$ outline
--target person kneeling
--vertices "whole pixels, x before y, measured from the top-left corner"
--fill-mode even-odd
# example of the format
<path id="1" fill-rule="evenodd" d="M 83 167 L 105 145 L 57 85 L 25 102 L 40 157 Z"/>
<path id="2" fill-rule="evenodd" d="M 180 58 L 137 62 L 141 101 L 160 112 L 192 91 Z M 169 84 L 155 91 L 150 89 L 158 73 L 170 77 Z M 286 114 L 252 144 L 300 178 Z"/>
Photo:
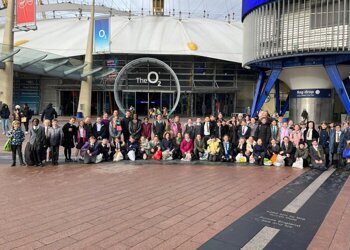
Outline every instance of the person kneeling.
<path id="1" fill-rule="evenodd" d="M 297 168 L 301 168 L 301 169 L 307 166 L 308 166 L 308 162 L 309 154 L 308 150 L 305 146 L 304 142 L 300 142 L 297 149 L 296 150 L 295 157 L 296 159 L 292 166 L 293 167 Z"/>
<path id="2" fill-rule="evenodd" d="M 135 136 L 130 136 L 129 139 L 127 147 L 127 158 L 131 161 L 135 161 L 136 159 L 137 154 L 139 149 L 139 146 L 134 137 Z"/>
<path id="3" fill-rule="evenodd" d="M 312 145 L 309 150 L 310 155 L 311 159 L 312 168 L 317 169 L 323 171 L 327 170 L 324 152 L 322 147 L 318 145 L 318 143 L 316 139 L 313 139 L 312 141 Z"/>
<path id="4" fill-rule="evenodd" d="M 220 148 L 221 150 L 220 145 L 221 141 L 213 135 L 207 142 L 208 148 L 207 146 L 208 156 L 208 160 L 214 162 L 218 160 L 219 158 Z"/>
<path id="5" fill-rule="evenodd" d="M 232 145 L 229 140 L 229 136 L 228 135 L 224 135 L 223 140 L 221 147 L 221 161 L 230 162 L 232 161 L 233 149 Z"/>
<path id="6" fill-rule="evenodd" d="M 259 138 L 257 141 L 257 144 L 254 146 L 253 151 L 253 155 L 255 162 L 255 164 L 260 166 L 264 165 L 264 158 L 266 154 L 266 151 L 262 141 L 263 140 Z"/>
<path id="7" fill-rule="evenodd" d="M 96 138 L 93 136 L 91 136 L 88 143 L 87 141 L 81 149 L 80 153 L 82 158 L 83 158 L 84 164 L 95 163 L 97 162 L 97 157 L 99 153 L 99 146 L 96 142 Z"/>
<path id="8" fill-rule="evenodd" d="M 191 161 L 193 152 L 194 145 L 193 147 L 193 142 L 190 138 L 189 134 L 187 133 L 185 133 L 184 138 L 181 143 L 180 146 L 180 150 L 182 154 L 182 159 L 180 160 L 187 161 Z"/>
<path id="9" fill-rule="evenodd" d="M 106 138 L 102 139 L 101 145 L 100 143 L 99 145 L 99 153 L 102 154 L 102 158 L 101 162 L 102 161 L 108 162 L 110 159 L 110 151 L 109 153 L 110 148 L 108 144 L 108 140 Z"/>

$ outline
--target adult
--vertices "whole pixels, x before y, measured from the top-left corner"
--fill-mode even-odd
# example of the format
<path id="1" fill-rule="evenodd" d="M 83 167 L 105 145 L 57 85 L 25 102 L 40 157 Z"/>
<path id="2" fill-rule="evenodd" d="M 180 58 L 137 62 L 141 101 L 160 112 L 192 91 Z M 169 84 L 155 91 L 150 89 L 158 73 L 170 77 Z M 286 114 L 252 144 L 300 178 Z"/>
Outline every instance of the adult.
<path id="1" fill-rule="evenodd" d="M 338 163 L 340 159 L 340 155 L 338 154 L 337 150 L 340 142 L 341 134 L 342 133 L 340 124 L 336 124 L 334 129 L 330 131 L 329 147 L 329 151 L 332 157 L 332 164 L 333 164 L 337 167 L 338 167 Z"/>
<path id="2" fill-rule="evenodd" d="M 158 136 L 158 137 L 160 141 L 163 137 L 163 135 L 165 131 L 166 125 L 164 121 L 162 119 L 162 115 L 158 114 L 156 120 L 153 125 L 153 134 Z"/>
<path id="3" fill-rule="evenodd" d="M 14 112 L 12 114 L 12 121 L 20 121 L 18 122 L 22 123 L 22 117 L 23 115 L 20 109 L 20 107 L 21 106 L 17 105 L 16 104 Z"/>
<path id="4" fill-rule="evenodd" d="M 62 143 L 62 145 L 64 148 L 65 162 L 70 162 L 72 161 L 71 156 L 71 149 L 74 148 L 75 144 L 74 144 L 76 140 L 77 130 L 76 126 L 74 125 L 76 121 L 76 119 L 75 117 L 71 117 L 69 121 L 64 125 L 62 129 L 64 136 Z"/>
<path id="5" fill-rule="evenodd" d="M 107 130 L 105 126 L 102 122 L 102 118 L 101 117 L 97 117 L 96 122 L 93 126 L 92 129 L 93 136 L 94 136 L 96 140 L 100 141 L 105 138 L 108 138 L 106 131 Z"/>
<path id="6" fill-rule="evenodd" d="M 325 158 L 325 155 L 322 146 L 319 146 L 317 140 L 318 139 L 313 139 L 312 142 L 310 149 L 309 147 L 309 152 L 311 159 L 312 168 L 317 169 L 323 171 L 327 170 Z"/>
<path id="7" fill-rule="evenodd" d="M 47 119 L 48 120 L 52 121 L 54 119 L 58 117 L 56 116 L 58 116 L 56 111 L 53 107 L 53 104 L 51 103 L 49 103 L 45 109 L 43 111 L 41 116 L 41 120 L 42 122 Z"/>
<path id="8" fill-rule="evenodd" d="M 292 165 L 294 161 L 294 150 L 292 142 L 291 143 L 288 136 L 285 136 L 281 144 L 280 150 L 280 155 L 285 156 L 285 160 L 284 158 L 285 164 L 287 166 L 292 166 Z"/>
<path id="9" fill-rule="evenodd" d="M 129 134 L 133 136 L 136 139 L 134 140 L 139 140 L 141 136 L 142 123 L 140 119 L 138 119 L 138 114 L 136 113 L 133 114 L 133 118 L 129 123 Z"/>
<path id="10" fill-rule="evenodd" d="M 43 167 L 42 160 L 42 150 L 45 138 L 45 131 L 43 127 L 39 126 L 39 119 L 35 118 L 32 122 L 32 127 L 29 132 L 29 147 L 31 158 L 31 160 L 33 164 L 28 164 L 28 163 L 27 159 L 26 161 L 28 165 L 34 165 Z"/>
<path id="11" fill-rule="evenodd" d="M 8 105 L 4 103 L 2 106 L 1 110 L 0 111 L 0 115 L 2 122 L 2 130 L 3 130 L 2 134 L 6 135 L 9 130 L 9 124 L 8 126 L 9 122 L 10 112 Z"/>
<path id="12" fill-rule="evenodd" d="M 28 134 L 29 126 L 29 121 L 31 120 L 32 116 L 32 112 L 29 107 L 27 103 L 25 103 L 23 107 L 23 111 L 22 122 L 24 124 L 25 130 L 25 134 Z"/>
<path id="13" fill-rule="evenodd" d="M 308 128 L 304 131 L 304 139 L 308 146 L 309 147 L 313 146 L 312 145 L 312 142 L 315 138 L 317 141 L 319 137 L 319 133 L 316 131 L 315 127 L 315 123 L 313 121 L 309 121 L 307 125 Z"/>
<path id="14" fill-rule="evenodd" d="M 263 145 L 267 145 L 270 140 L 271 134 L 271 130 L 269 124 L 267 123 L 267 119 L 266 117 L 262 117 L 261 119 L 261 123 L 257 128 L 255 134 L 255 138 L 256 140 L 261 139 L 263 144 Z"/>
<path id="15" fill-rule="evenodd" d="M 52 153 L 52 164 L 54 165 L 58 165 L 59 151 L 59 146 L 62 144 L 63 138 L 64 137 L 62 129 L 58 126 L 58 122 L 57 119 L 53 119 L 52 122 L 52 127 L 50 127 L 48 132 L 49 134 L 49 140 L 50 150 Z"/>
<path id="16" fill-rule="evenodd" d="M 328 126 L 326 122 L 322 122 L 321 125 L 321 127 L 319 131 L 319 140 L 318 144 L 322 147 L 325 154 L 326 166 L 327 167 L 328 167 L 330 162 L 329 153 L 329 141 L 330 137 L 329 135 Z"/>
<path id="17" fill-rule="evenodd" d="M 241 121 L 241 126 L 239 128 L 237 133 L 239 138 L 245 137 L 243 138 L 247 139 L 249 138 L 251 134 L 250 132 L 251 128 L 248 126 L 247 125 L 246 121 L 244 120 Z"/>
<path id="18" fill-rule="evenodd" d="M 128 142 L 130 134 L 129 131 L 129 122 L 132 120 L 131 113 L 128 109 L 128 111 L 126 111 L 124 119 L 123 117 L 121 121 L 122 131 L 124 136 L 124 140 L 127 142 Z"/>
<path id="19" fill-rule="evenodd" d="M 149 123 L 149 118 L 147 117 L 145 117 L 143 122 L 141 126 L 141 135 L 143 136 L 149 141 L 151 140 L 152 130 L 152 125 L 153 124 Z"/>

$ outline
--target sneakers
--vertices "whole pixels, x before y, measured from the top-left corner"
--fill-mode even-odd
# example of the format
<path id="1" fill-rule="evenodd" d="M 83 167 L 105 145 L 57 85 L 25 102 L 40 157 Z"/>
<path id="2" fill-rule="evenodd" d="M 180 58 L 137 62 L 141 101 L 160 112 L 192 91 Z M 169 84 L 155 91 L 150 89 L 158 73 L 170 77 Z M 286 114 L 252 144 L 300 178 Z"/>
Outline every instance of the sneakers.
<path id="1" fill-rule="evenodd" d="M 16 163 L 12 163 L 11 166 L 11 167 L 15 167 L 16 165 Z"/>

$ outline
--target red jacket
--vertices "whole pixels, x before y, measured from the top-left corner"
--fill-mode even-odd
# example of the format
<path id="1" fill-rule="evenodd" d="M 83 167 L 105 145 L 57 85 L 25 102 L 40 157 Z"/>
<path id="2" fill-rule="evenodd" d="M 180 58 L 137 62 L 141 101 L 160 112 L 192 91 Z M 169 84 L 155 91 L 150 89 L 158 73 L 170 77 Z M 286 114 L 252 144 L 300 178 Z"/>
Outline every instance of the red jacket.
<path id="1" fill-rule="evenodd" d="M 145 138 L 149 140 L 151 139 L 152 129 L 152 124 L 150 123 L 142 123 L 141 131 L 141 135 L 145 137 Z"/>
<path id="2" fill-rule="evenodd" d="M 184 139 L 183 139 L 180 145 L 180 149 L 183 154 L 186 152 L 191 152 L 192 154 L 193 150 L 193 141 L 191 140 L 187 141 Z"/>

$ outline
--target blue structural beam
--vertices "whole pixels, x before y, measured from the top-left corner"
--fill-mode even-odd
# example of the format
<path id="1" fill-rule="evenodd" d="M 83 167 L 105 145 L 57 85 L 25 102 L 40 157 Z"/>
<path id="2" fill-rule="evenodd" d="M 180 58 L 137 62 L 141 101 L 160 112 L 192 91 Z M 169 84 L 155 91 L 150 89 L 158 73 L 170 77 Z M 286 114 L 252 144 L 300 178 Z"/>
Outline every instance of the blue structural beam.
<path id="1" fill-rule="evenodd" d="M 337 66 L 333 64 L 334 65 L 325 65 L 325 69 L 337 93 L 343 105 L 346 110 L 347 114 L 350 115 L 350 100 L 343 82 L 339 74 L 339 72 Z"/>
<path id="2" fill-rule="evenodd" d="M 277 80 L 275 84 L 275 101 L 276 113 L 280 115 L 281 111 L 280 100 L 280 89 L 279 80 Z"/>
<path id="3" fill-rule="evenodd" d="M 252 106 L 251 111 L 251 116 L 253 117 L 255 116 L 257 111 L 256 110 L 256 106 L 260 96 L 260 92 L 261 93 L 265 78 L 265 73 L 264 71 L 260 71 L 258 79 L 256 89 Z"/>
<path id="4" fill-rule="evenodd" d="M 284 105 L 282 108 L 281 113 L 280 111 L 279 115 L 284 116 L 284 115 L 289 108 L 289 94 Z"/>
<path id="5" fill-rule="evenodd" d="M 259 111 L 260 111 L 265 102 L 266 98 L 268 97 L 271 90 L 274 86 L 282 70 L 283 69 L 273 69 L 271 72 L 269 77 L 263 90 L 260 95 L 260 96 L 256 105 L 254 114 L 255 114 Z"/>

